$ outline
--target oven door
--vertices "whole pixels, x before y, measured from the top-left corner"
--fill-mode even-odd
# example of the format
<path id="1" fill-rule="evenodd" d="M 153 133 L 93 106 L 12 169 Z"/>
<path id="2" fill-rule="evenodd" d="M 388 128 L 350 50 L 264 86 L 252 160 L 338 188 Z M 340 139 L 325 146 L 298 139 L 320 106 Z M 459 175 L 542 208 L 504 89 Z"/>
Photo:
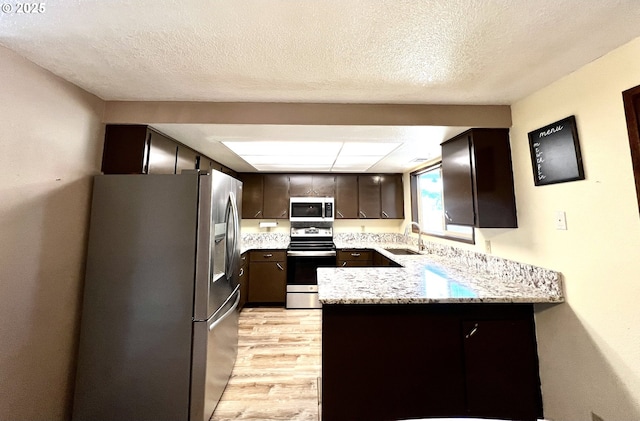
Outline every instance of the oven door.
<path id="1" fill-rule="evenodd" d="M 297 251 L 289 250 L 287 254 L 287 308 L 318 308 L 321 306 L 317 297 L 317 268 L 322 267 L 336 267 L 336 254 L 335 250 L 320 251 Z"/>

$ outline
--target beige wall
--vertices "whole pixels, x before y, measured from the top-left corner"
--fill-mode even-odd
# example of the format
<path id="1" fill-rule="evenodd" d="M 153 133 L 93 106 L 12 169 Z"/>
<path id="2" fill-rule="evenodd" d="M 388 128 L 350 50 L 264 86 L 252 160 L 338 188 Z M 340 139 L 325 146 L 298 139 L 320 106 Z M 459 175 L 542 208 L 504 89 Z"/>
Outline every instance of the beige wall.
<path id="1" fill-rule="evenodd" d="M 70 397 L 74 376 L 79 313 L 79 301 L 82 285 L 90 192 L 90 175 L 99 172 L 103 127 L 101 117 L 104 105 L 101 100 L 58 78 L 0 46 L 0 72 L 2 79 L 0 86 L 0 210 L 0 420 L 60 420 L 70 418 Z"/>
<path id="2" fill-rule="evenodd" d="M 512 105 L 511 140 L 519 229 L 477 230 L 476 246 L 457 244 L 484 253 L 485 239 L 491 242 L 492 254 L 556 270 L 563 273 L 567 303 L 537 308 L 536 319 L 545 417 L 557 421 L 591 420 L 591 411 L 608 421 L 640 420 L 640 224 L 621 92 L 640 83 L 640 42 L 639 38 L 543 89 Z M 576 115 L 586 180 L 534 187 L 527 133 L 571 115 Z M 554 215 L 557 210 L 566 211 L 568 231 L 555 230 Z"/>
<path id="3" fill-rule="evenodd" d="M 640 420 L 640 243 L 640 221 L 631 165 L 629 144 L 621 92 L 640 83 L 640 38 L 511 106 L 513 123 L 511 137 L 516 195 L 520 228 L 494 236 L 491 241 L 495 253 L 560 271 L 565 277 L 567 303 L 541 311 L 537 316 L 542 383 L 546 416 L 558 420 L 587 420 L 591 410 L 606 420 Z M 576 115 L 586 180 L 539 187 L 534 186 L 526 133 L 570 115 Z M 566 212 L 568 231 L 557 231 L 554 225 L 554 213 L 558 209 Z"/>

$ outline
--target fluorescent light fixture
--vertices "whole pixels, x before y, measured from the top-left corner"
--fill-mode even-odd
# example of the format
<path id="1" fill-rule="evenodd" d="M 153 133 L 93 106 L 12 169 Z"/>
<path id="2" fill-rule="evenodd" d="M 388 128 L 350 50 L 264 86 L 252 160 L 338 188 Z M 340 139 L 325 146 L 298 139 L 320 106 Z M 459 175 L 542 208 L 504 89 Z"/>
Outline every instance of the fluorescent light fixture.
<path id="1" fill-rule="evenodd" d="M 336 156 L 342 146 L 342 142 L 307 142 L 285 141 L 223 141 L 222 143 L 238 155 L 242 157 L 250 155 L 278 156 L 293 155 Z"/>
<path id="2" fill-rule="evenodd" d="M 322 166 L 304 165 L 297 166 L 291 165 L 265 164 L 263 165 L 253 165 L 259 171 L 279 172 L 281 171 L 288 172 L 286 171 L 307 172 L 312 172 L 310 171 L 318 172 L 331 171 L 331 165 Z"/>
<path id="3" fill-rule="evenodd" d="M 373 165 L 379 161 L 384 156 L 347 156 L 339 155 L 335 162 L 334 166 L 347 166 L 351 165 L 360 166 L 365 166 L 369 167 Z"/>
<path id="4" fill-rule="evenodd" d="M 352 142 L 348 143 L 345 143 L 340 152 L 340 156 L 378 156 L 379 159 L 387 155 L 398 147 L 402 145 L 402 143 L 393 143 L 371 142 Z"/>
<path id="5" fill-rule="evenodd" d="M 401 145 L 401 143 L 377 142 L 365 142 L 307 141 L 302 142 L 294 141 L 251 141 L 232 140 L 221 142 L 258 171 L 334 171 L 361 172 L 365 171 Z"/>
<path id="6" fill-rule="evenodd" d="M 264 156 L 260 155 L 256 156 L 252 155 L 246 155 L 241 157 L 252 165 L 290 165 L 294 166 L 309 165 L 319 166 L 324 164 L 324 166 L 333 164 L 336 156 L 316 156 L 310 155 L 288 156 L 287 155 L 281 156 Z"/>

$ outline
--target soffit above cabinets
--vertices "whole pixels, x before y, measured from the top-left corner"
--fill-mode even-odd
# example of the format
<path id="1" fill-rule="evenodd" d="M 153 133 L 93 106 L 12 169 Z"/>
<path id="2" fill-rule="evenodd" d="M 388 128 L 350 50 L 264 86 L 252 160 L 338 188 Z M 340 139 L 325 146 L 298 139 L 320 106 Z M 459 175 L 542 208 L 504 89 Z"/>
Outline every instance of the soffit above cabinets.
<path id="1" fill-rule="evenodd" d="M 402 173 L 416 168 L 426 161 L 440 157 L 440 143 L 468 129 L 467 127 L 417 126 L 355 126 L 269 125 L 200 124 L 152 124 L 154 128 L 174 138 L 198 151 L 239 172 L 263 171 L 268 172 L 376 172 Z"/>
<path id="2" fill-rule="evenodd" d="M 640 36 L 640 8 L 637 0 L 596 1 L 570 0 L 505 1 L 499 0 L 370 1 L 352 0 L 304 1 L 261 0 L 259 8 L 252 2 L 233 0 L 167 0 L 51 1 L 42 3 L 35 14 L 16 13 L 17 2 L 8 2 L 0 15 L 0 48 L 9 48 L 39 66 L 93 94 L 109 102 L 166 102 L 188 104 L 253 103 L 354 105 L 365 104 L 387 105 L 508 106 Z M 276 134 L 258 123 L 248 132 L 236 121 L 215 121 L 224 124 L 165 127 L 186 119 L 184 113 L 169 119 L 137 119 L 135 123 L 148 124 L 239 172 L 257 170 L 220 142 L 224 141 L 265 140 L 304 142 L 315 140 L 299 138 L 300 131 L 278 125 Z M 401 144 L 368 168 L 368 172 L 400 172 L 416 166 L 407 163 L 431 155 L 435 145 L 469 127 L 509 127 L 468 123 L 451 127 L 446 115 L 440 115 L 442 121 L 431 121 L 432 126 L 396 128 L 416 136 L 383 135 L 394 129 L 382 125 L 375 128 L 380 133 L 362 135 L 360 127 L 343 126 L 345 133 L 326 132 L 312 125 L 308 131 L 326 135 L 320 140 L 347 143 L 385 142 Z M 345 155 L 330 168 L 356 168 L 355 156 Z M 244 113 L 242 122 L 256 123 L 254 113 Z M 421 130 L 448 132 L 426 136 Z M 334 117 L 341 111 L 330 110 L 324 114 Z"/>

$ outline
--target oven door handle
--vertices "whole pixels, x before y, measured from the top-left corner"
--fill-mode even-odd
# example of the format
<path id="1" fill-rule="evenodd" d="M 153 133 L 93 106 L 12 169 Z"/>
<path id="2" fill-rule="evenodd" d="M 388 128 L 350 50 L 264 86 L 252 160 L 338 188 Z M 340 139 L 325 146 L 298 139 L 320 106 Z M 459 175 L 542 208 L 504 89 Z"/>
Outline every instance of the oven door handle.
<path id="1" fill-rule="evenodd" d="M 289 250 L 291 251 L 287 251 L 287 256 L 296 257 L 327 257 L 336 256 L 336 252 L 335 250 L 331 251 L 293 251 Z"/>

